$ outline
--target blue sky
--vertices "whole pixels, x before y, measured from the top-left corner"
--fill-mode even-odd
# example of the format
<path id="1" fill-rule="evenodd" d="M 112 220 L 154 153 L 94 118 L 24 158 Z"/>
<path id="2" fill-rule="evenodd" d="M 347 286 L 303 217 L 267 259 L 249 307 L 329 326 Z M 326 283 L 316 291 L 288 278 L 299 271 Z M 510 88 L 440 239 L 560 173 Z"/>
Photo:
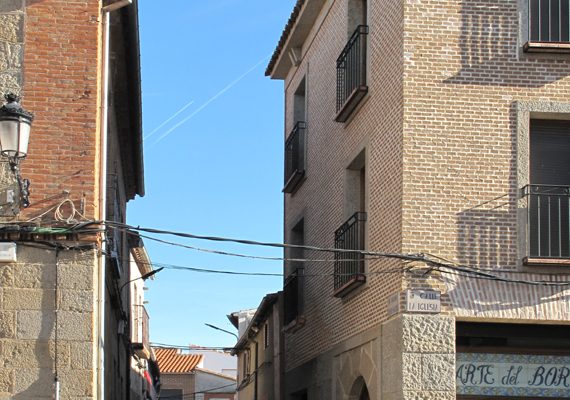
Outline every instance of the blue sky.
<path id="1" fill-rule="evenodd" d="M 264 71 L 294 4 L 295 0 L 173 0 L 161 1 L 139 0 L 142 76 L 146 195 L 131 202 L 128 209 L 128 220 L 130 224 L 198 234 L 242 238 L 263 241 L 282 242 L 283 83 L 264 77 Z M 232 311 L 256 307 L 264 294 L 281 289 L 281 277 L 242 277 L 203 274 L 167 269 L 156 275 L 156 280 L 148 282 L 147 305 L 151 319 L 151 342 L 186 345 L 190 343 L 207 346 L 231 346 L 236 342 L 232 336 L 206 327 L 205 322 L 233 331 L 225 315 Z M 281 262 L 262 261 L 207 254 L 144 240 L 153 262 L 223 270 L 281 272 Z M 281 250 L 223 244 L 204 241 L 185 241 L 172 237 L 160 237 L 193 246 L 258 255 L 281 256 Z"/>

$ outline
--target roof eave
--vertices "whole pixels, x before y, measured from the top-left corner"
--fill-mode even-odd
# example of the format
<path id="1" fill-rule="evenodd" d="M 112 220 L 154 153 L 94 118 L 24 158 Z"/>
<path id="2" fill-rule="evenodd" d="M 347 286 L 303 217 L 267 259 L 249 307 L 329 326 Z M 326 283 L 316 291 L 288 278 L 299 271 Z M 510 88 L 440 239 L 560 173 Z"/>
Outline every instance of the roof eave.
<path id="1" fill-rule="evenodd" d="M 275 293 L 267 294 L 262 300 L 246 330 L 240 338 L 237 343 L 231 351 L 231 355 L 236 355 L 238 351 L 244 348 L 250 337 L 252 338 L 253 328 L 259 326 L 262 321 L 264 321 L 269 309 L 278 299 L 281 292 L 277 292 Z"/>
<path id="2" fill-rule="evenodd" d="M 265 74 L 273 79 L 285 79 L 290 69 L 293 65 L 288 53 L 293 48 L 298 48 L 302 46 L 310 32 L 326 0 L 298 0 L 283 31 L 282 35 L 266 69 Z"/>

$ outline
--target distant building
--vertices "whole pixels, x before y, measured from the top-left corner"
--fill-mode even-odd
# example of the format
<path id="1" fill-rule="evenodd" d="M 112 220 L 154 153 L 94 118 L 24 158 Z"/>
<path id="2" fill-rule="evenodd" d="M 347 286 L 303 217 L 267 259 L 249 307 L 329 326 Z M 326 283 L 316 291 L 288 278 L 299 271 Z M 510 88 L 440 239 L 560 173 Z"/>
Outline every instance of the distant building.
<path id="1" fill-rule="evenodd" d="M 154 349 L 160 370 L 161 384 L 160 397 L 175 400 L 185 400 L 189 398 L 197 400 L 222 399 L 228 399 L 233 400 L 236 389 L 236 381 L 234 377 L 215 372 L 204 369 L 204 364 L 205 356 L 202 354 L 189 353 L 183 352 L 179 349 L 155 347 Z"/>
<path id="2" fill-rule="evenodd" d="M 237 385 L 238 400 L 281 400 L 283 387 L 282 373 L 283 369 L 283 342 L 282 337 L 283 301 L 282 292 L 266 295 L 243 331 L 236 345 L 232 351 L 238 358 L 238 370 Z M 231 320 L 237 322 L 237 318 Z"/>
<path id="3" fill-rule="evenodd" d="M 217 350 L 208 350 L 202 349 L 198 346 L 190 345 L 189 350 L 184 351 L 187 354 L 199 354 L 203 355 L 203 362 L 200 367 L 206 370 L 214 372 L 226 376 L 237 377 L 237 357 L 234 356 L 227 351 Z M 193 347 L 197 347 L 194 350 Z"/>

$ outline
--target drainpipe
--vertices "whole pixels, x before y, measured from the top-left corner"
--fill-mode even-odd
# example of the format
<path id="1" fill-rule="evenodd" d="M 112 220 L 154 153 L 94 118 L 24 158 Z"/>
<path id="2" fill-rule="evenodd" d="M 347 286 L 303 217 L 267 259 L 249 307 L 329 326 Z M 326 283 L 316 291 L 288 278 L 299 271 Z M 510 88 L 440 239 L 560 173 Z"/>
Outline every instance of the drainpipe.
<path id="1" fill-rule="evenodd" d="M 102 89 L 100 111 L 100 156 L 99 205 L 100 220 L 106 221 L 107 198 L 107 161 L 108 127 L 109 67 L 110 51 L 109 53 L 110 33 L 110 12 L 131 4 L 133 0 L 120 0 L 101 8 L 102 22 Z M 97 331 L 96 380 L 97 384 L 96 391 L 96 399 L 103 400 L 105 396 L 104 367 L 105 327 L 105 294 L 106 266 L 106 252 L 107 248 L 106 233 L 103 233 L 101 245 L 101 254 L 99 255 L 98 272 L 98 286 L 99 292 L 97 302 L 98 312 Z"/>
<path id="2" fill-rule="evenodd" d="M 259 345 L 257 341 L 255 343 L 255 370 L 254 368 L 255 373 L 254 390 L 254 400 L 258 400 L 258 380 L 259 372 L 258 367 L 259 369 L 259 360 L 258 351 Z"/>
<path id="3" fill-rule="evenodd" d="M 103 34 L 102 45 L 102 91 L 100 109 L 100 159 L 99 202 L 99 220 L 106 221 L 106 200 L 107 192 L 106 187 L 107 165 L 107 139 L 108 95 L 109 69 L 109 55 L 110 17 L 109 13 L 102 9 L 102 20 L 103 24 L 102 29 Z M 97 391 L 96 399 L 103 400 L 105 395 L 104 390 L 104 358 L 105 336 L 105 301 L 106 259 L 106 234 L 104 231 L 101 244 L 101 254 L 99 254 L 98 277 L 98 289 L 99 291 L 97 304 L 98 308 L 97 335 Z"/>

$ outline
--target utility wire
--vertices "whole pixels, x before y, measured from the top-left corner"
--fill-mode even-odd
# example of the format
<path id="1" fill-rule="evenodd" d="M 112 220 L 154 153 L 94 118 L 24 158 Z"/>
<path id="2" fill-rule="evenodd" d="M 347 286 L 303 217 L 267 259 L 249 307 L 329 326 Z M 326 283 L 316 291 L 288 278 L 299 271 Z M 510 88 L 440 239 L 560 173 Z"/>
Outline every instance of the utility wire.
<path id="1" fill-rule="evenodd" d="M 416 254 L 409 254 L 374 252 L 362 250 L 325 248 L 312 246 L 287 244 L 255 241 L 250 240 L 198 235 L 187 233 L 148 228 L 135 227 L 130 225 L 107 220 L 106 225 L 130 230 L 161 234 L 165 234 L 188 238 L 221 242 L 230 242 L 249 245 L 282 248 L 293 248 L 339 254 L 355 254 L 380 258 L 396 259 L 410 263 L 418 262 L 423 263 L 430 267 L 428 273 L 432 270 L 444 273 L 503 282 L 538 286 L 561 287 L 570 287 L 570 282 L 565 282 L 545 280 L 531 280 L 507 278 L 497 274 L 507 274 L 511 271 L 485 270 L 474 267 L 452 263 L 439 257 L 420 253 Z M 90 225 L 100 223 L 96 221 L 87 221 L 73 225 L 75 226 L 69 229 L 75 233 L 80 233 Z M 233 275 L 247 274 L 258 275 L 262 273 L 240 273 L 242 272 L 201 269 L 203 272 L 222 273 Z M 43 242 L 51 245 L 55 248 L 67 249 L 65 245 L 55 242 Z M 197 272 L 198 268 L 185 267 L 183 268 Z M 556 274 L 562 276 L 568 277 L 568 274 Z M 398 273 L 405 272 L 401 268 Z M 375 271 L 382 274 L 382 271 Z"/>
<path id="2" fill-rule="evenodd" d="M 192 351 L 208 350 L 217 351 L 222 351 L 231 350 L 231 347 L 209 346 L 198 346 L 178 345 L 161 343 L 155 342 L 151 342 L 150 344 L 152 348 L 167 349 L 185 350 Z"/>
<path id="3" fill-rule="evenodd" d="M 358 254 L 379 257 L 406 259 L 408 257 L 414 256 L 413 254 L 407 255 L 396 253 L 392 253 L 372 252 L 363 250 L 328 248 L 304 245 L 288 244 L 269 242 L 256 241 L 243 239 L 230 238 L 214 236 L 207 236 L 181 232 L 163 230 L 130 225 L 112 221 L 106 221 L 107 226 L 120 227 L 137 232 L 138 231 L 176 236 L 193 239 L 223 242 L 229 242 L 247 245 L 271 247 L 278 248 L 288 248 L 322 252 L 337 253 L 343 254 L 344 253 Z"/>
<path id="4" fill-rule="evenodd" d="M 496 274 L 502 271 L 498 271 L 494 274 L 471 267 L 450 264 L 427 256 L 421 253 L 417 254 L 384 253 L 361 250 L 324 248 L 320 247 L 255 241 L 242 239 L 198 235 L 187 233 L 148 228 L 135 227 L 127 224 L 112 222 L 107 222 L 108 225 L 122 227 L 130 230 L 161 234 L 165 234 L 194 239 L 206 240 L 222 242 L 230 242 L 249 245 L 285 248 L 295 248 L 316 251 L 338 253 L 349 253 L 386 258 L 390 258 L 413 262 L 421 262 L 436 270 L 441 273 L 449 273 L 449 271 L 460 272 L 467 276 L 509 283 L 516 283 L 529 285 L 559 287 L 570 286 L 570 282 L 544 281 L 546 280 L 536 281 L 506 278 Z"/>
<path id="5" fill-rule="evenodd" d="M 334 259 L 336 258 L 320 259 L 292 258 L 261 256 L 250 255 L 241 253 L 229 252 L 193 246 L 175 242 L 160 239 L 150 236 L 142 234 L 138 234 L 139 237 L 165 244 L 197 251 L 220 255 L 230 256 L 251 259 L 275 261 L 304 262 L 317 262 L 350 261 L 354 261 L 354 259 Z M 127 229 L 123 229 L 126 233 L 134 234 L 133 230 Z M 364 259 L 377 259 L 382 257 L 374 256 L 376 257 L 367 257 Z"/>

